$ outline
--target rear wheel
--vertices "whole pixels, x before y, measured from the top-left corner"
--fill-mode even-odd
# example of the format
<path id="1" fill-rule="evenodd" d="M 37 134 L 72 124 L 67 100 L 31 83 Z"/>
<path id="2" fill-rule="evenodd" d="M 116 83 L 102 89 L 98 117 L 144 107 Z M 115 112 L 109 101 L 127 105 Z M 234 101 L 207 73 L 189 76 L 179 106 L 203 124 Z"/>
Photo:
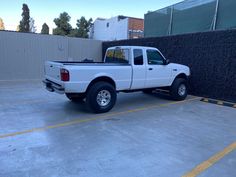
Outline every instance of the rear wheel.
<path id="1" fill-rule="evenodd" d="M 66 97 L 73 102 L 81 102 L 85 99 L 86 95 L 81 93 L 82 94 L 76 93 L 66 93 Z"/>
<path id="2" fill-rule="evenodd" d="M 183 100 L 187 97 L 188 91 L 187 83 L 186 79 L 180 78 L 176 78 L 173 83 L 171 87 L 170 88 L 170 93 L 173 99 L 179 101 Z"/>
<path id="3" fill-rule="evenodd" d="M 103 113 L 107 112 L 111 110 L 115 104 L 117 96 L 115 88 L 110 84 L 106 82 L 98 82 L 96 83 L 90 87 L 87 93 L 86 100 L 87 107 L 96 113 Z"/>

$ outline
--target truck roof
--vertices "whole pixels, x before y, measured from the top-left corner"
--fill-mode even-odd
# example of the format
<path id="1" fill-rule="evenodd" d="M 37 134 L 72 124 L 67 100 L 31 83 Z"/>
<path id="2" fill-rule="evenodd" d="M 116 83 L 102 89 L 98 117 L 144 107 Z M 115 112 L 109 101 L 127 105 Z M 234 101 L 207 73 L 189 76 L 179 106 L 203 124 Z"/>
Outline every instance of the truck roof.
<path id="1" fill-rule="evenodd" d="M 144 46 L 116 46 L 112 47 L 107 48 L 109 49 L 121 48 L 125 48 L 134 49 L 132 48 L 139 49 L 152 49 L 157 50 L 157 48 Z"/>

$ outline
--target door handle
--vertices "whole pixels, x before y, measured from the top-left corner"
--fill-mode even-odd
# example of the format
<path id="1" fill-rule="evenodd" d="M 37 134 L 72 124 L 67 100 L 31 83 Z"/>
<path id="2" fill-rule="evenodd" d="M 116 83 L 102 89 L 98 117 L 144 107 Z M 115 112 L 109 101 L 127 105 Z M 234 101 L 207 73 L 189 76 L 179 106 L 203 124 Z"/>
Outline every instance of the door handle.
<path id="1" fill-rule="evenodd" d="M 149 70 L 153 70 L 153 68 L 149 68 Z"/>

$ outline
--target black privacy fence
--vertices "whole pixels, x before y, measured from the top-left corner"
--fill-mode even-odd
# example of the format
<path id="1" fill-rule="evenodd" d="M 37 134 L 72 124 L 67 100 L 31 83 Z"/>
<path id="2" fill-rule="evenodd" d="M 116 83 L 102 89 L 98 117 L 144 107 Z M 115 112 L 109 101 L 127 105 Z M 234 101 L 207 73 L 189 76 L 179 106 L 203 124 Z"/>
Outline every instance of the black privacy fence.
<path id="1" fill-rule="evenodd" d="M 163 37 L 148 38 L 105 42 L 103 44 L 103 55 L 108 47 L 114 46 L 125 45 L 130 45 L 157 47 L 171 62 L 187 65 L 191 68 L 190 87 L 190 93 L 194 95 L 199 96 L 223 100 L 227 101 L 236 102 L 236 30 L 228 30 L 224 31 L 218 31 L 198 33 Z"/>

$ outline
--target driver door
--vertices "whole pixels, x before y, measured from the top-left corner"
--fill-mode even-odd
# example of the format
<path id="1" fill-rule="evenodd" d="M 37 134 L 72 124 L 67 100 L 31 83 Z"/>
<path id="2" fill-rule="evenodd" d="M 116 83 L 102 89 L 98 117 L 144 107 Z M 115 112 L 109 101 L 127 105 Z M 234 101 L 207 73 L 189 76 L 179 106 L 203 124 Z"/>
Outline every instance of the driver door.
<path id="1" fill-rule="evenodd" d="M 146 59 L 147 63 L 146 72 L 147 73 L 146 78 L 146 82 L 145 87 L 148 88 L 152 88 L 165 86 L 169 86 L 171 79 L 172 70 L 171 69 L 168 65 L 165 64 L 165 59 L 162 55 L 158 50 L 151 49 L 147 49 L 146 52 Z"/>

